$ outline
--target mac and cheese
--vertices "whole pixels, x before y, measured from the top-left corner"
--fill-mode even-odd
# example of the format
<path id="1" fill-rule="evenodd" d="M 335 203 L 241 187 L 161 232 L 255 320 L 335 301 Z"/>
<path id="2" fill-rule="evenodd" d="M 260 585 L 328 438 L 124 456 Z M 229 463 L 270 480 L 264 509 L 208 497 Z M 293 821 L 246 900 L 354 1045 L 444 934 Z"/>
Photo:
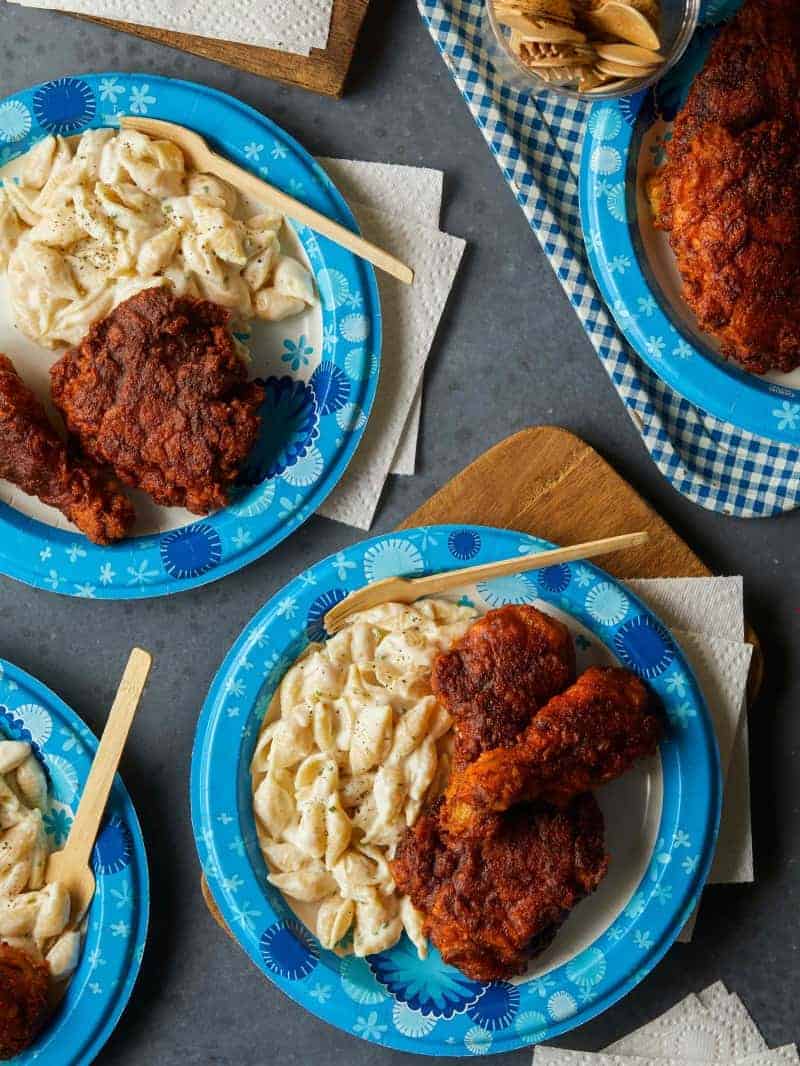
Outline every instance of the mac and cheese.
<path id="1" fill-rule="evenodd" d="M 52 981 L 63 981 L 73 974 L 80 954 L 81 934 L 67 929 L 70 917 L 70 897 L 64 885 L 58 882 L 43 883 L 49 850 L 42 817 L 47 804 L 47 783 L 42 769 L 27 742 L 0 740 L 0 940 L 48 962 Z"/>
<path id="2" fill-rule="evenodd" d="M 12 309 L 17 326 L 30 338 L 51 348 L 78 344 L 88 328 L 121 302 L 144 288 L 170 284 L 178 294 L 205 298 L 228 308 L 241 319 L 259 318 L 276 321 L 300 312 L 315 302 L 313 280 L 303 265 L 282 252 L 279 237 L 284 216 L 268 210 L 246 216 L 235 189 L 216 177 L 187 170 L 181 150 L 169 141 L 154 140 L 141 133 L 104 128 L 85 132 L 74 147 L 62 137 L 47 137 L 26 155 L 19 182 L 7 181 L 0 189 L 0 269 L 7 268 Z"/>
<path id="3" fill-rule="evenodd" d="M 387 949 L 406 931 L 422 958 L 428 950 L 420 916 L 409 900 L 396 891 L 389 864 L 405 828 L 414 824 L 425 801 L 442 791 L 448 775 L 450 717 L 431 692 L 431 671 L 435 657 L 463 635 L 476 616 L 475 610 L 442 600 L 424 600 L 410 606 L 394 603 L 357 613 L 347 627 L 322 645 L 313 643 L 285 676 L 265 717 L 252 762 L 253 801 L 260 844 L 270 871 L 269 880 L 292 900 L 317 905 L 314 931 L 323 945 L 363 956 Z M 352 943 L 340 943 L 352 931 Z"/>

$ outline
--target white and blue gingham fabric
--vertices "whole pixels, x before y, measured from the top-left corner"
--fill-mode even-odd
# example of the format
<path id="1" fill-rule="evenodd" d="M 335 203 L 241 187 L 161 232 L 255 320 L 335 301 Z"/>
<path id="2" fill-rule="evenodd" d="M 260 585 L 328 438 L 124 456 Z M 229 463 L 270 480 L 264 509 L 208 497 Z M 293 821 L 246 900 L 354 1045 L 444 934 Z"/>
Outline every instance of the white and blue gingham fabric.
<path id="1" fill-rule="evenodd" d="M 679 492 L 702 507 L 738 517 L 766 517 L 800 507 L 800 449 L 760 438 L 714 418 L 689 403 L 657 377 L 625 341 L 604 304 L 591 273 L 581 233 L 578 185 L 581 147 L 588 105 L 549 93 L 534 97 L 509 88 L 495 73 L 484 47 L 482 29 L 484 0 L 417 0 L 421 13 L 472 114 L 622 400 L 634 420 L 657 467 Z"/>

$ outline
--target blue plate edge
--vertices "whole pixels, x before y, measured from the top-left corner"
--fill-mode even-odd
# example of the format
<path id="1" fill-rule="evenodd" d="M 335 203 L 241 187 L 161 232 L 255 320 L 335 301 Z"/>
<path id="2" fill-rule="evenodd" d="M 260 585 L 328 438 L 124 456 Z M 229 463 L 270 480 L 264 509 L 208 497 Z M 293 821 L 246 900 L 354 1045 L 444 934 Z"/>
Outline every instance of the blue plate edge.
<path id="1" fill-rule="evenodd" d="M 366 402 L 361 406 L 366 419 L 363 426 L 348 433 L 346 443 L 339 452 L 334 466 L 318 484 L 318 491 L 310 496 L 308 513 L 303 519 L 296 513 L 289 517 L 272 543 L 265 549 L 256 544 L 221 562 L 212 569 L 196 577 L 176 579 L 163 576 L 153 585 L 131 585 L 120 588 L 96 587 L 92 599 L 118 601 L 152 599 L 175 594 L 204 586 L 246 567 L 266 555 L 290 536 L 318 511 L 342 478 L 362 440 L 374 406 L 381 373 L 383 341 L 383 317 L 375 270 L 370 263 L 356 256 L 365 270 L 366 290 L 371 307 L 371 322 L 376 332 L 374 350 L 379 369 L 368 385 Z M 205 94 L 224 104 L 241 110 L 251 119 L 279 132 L 311 171 L 327 172 L 294 136 L 273 120 L 242 100 L 221 90 L 184 79 L 138 71 L 83 71 L 59 76 L 68 79 L 96 78 L 139 78 L 150 84 L 178 85 L 194 93 Z M 35 571 L 22 574 L 17 571 L 15 558 L 6 554 L 0 545 L 0 573 L 27 586 L 48 592 L 80 599 L 81 593 L 69 589 L 53 588 Z M 360 229 L 349 205 L 330 178 L 328 188 L 344 218 L 340 220 L 358 235 Z M 28 522 L 45 526 L 49 536 L 66 543 L 84 539 L 80 532 L 55 529 L 21 515 Z M 43 81 L 0 97 L 0 101 L 48 84 Z M 4 524 L 3 509 L 9 505 L 0 505 L 0 530 Z M 207 516 L 197 515 L 192 520 L 202 522 Z M 146 533 L 142 541 L 159 535 Z M 119 543 L 130 547 L 131 538 Z"/>
<path id="2" fill-rule="evenodd" d="M 683 897 L 688 901 L 683 910 L 676 913 L 667 929 L 647 955 L 647 965 L 608 990 L 594 1002 L 581 1005 L 577 1022 L 574 1016 L 548 1025 L 545 1041 L 561 1036 L 579 1027 L 612 1007 L 632 991 L 662 960 L 697 906 L 712 865 L 721 821 L 723 780 L 715 729 L 701 687 L 679 643 L 673 639 L 677 654 L 694 687 L 697 700 L 703 711 L 704 731 L 713 768 L 710 801 L 713 821 L 707 824 L 702 847 L 703 861 L 699 864 Z M 211 685 L 198 720 L 191 758 L 190 785 L 190 801 L 192 828 L 200 864 L 203 869 L 203 857 L 199 849 L 199 838 L 203 831 L 204 795 L 201 757 L 206 745 L 207 726 L 211 721 L 226 679 L 249 640 L 252 627 L 272 610 L 285 590 L 282 586 L 248 621 L 222 661 Z M 412 1047 L 405 1045 L 400 1049 L 408 1053 L 432 1057 L 464 1057 L 466 1049 L 424 1039 Z M 314 1009 L 314 1016 L 350 1036 L 386 1049 L 387 1043 L 351 1031 Z M 487 1054 L 497 1054 L 534 1046 L 530 1041 L 515 1039 L 509 1030 L 510 1041 L 490 1046 Z M 226 922 L 232 924 L 226 898 L 218 892 L 214 879 L 209 877 L 206 884 Z M 666 631 L 671 631 L 640 598 L 626 586 L 624 592 L 634 605 L 660 622 Z M 526 537 L 530 534 L 469 523 L 467 528 L 481 532 Z M 271 979 L 263 971 L 260 957 L 236 936 L 237 943 L 256 967 L 263 979 Z M 290 987 L 271 981 L 276 988 L 303 1009 L 310 1011 L 309 1006 Z M 395 535 L 391 532 L 359 541 L 351 547 L 365 547 Z M 423 527 L 448 533 L 463 529 L 467 523 Z M 619 580 L 588 561 L 588 567 L 617 584 Z M 418 532 L 421 527 L 395 531 L 401 537 Z M 314 567 L 330 562 L 336 557 L 334 553 L 314 563 Z M 558 546 L 541 538 L 534 538 L 545 545 Z M 463 564 L 453 558 L 452 570 Z M 507 1030 L 492 1034 L 497 1038 Z"/>
<path id="3" fill-rule="evenodd" d="M 72 1066 L 90 1066 L 113 1034 L 132 997 L 141 969 L 144 952 L 137 949 L 131 953 L 131 961 L 122 989 L 116 997 L 114 1007 L 104 1015 L 103 1022 L 87 1047 L 82 1047 Z M 115 777 L 113 787 L 121 795 L 126 807 L 126 818 L 132 822 L 131 828 L 137 832 L 141 855 L 141 877 L 144 894 L 137 904 L 139 915 L 136 939 L 142 949 L 146 948 L 149 927 L 151 903 L 149 862 L 145 839 L 134 803 L 121 775 L 118 771 Z M 33 674 L 4 657 L 0 657 L 5 677 L 16 675 L 30 691 L 54 708 L 69 722 L 77 722 L 91 740 L 84 741 L 95 752 L 99 742 L 97 736 L 76 711 L 57 693 Z"/>
<path id="4" fill-rule="evenodd" d="M 636 354 L 656 375 L 684 399 L 711 416 L 772 443 L 782 443 L 797 447 L 800 443 L 800 434 L 779 428 L 780 420 L 768 418 L 766 411 L 742 415 L 737 405 L 757 395 L 759 403 L 781 403 L 782 393 L 769 391 L 769 385 L 758 375 L 749 375 L 763 388 L 751 387 L 747 379 L 738 380 L 724 366 L 713 361 L 662 311 L 668 323 L 689 345 L 695 358 L 701 360 L 710 380 L 707 386 L 679 373 L 680 368 L 650 356 L 635 330 L 618 318 L 614 306 L 616 299 L 624 303 L 621 292 L 600 253 L 587 238 L 589 231 L 603 232 L 599 222 L 600 201 L 590 194 L 592 178 L 589 163 L 590 154 L 599 145 L 588 127 L 581 152 L 579 200 L 582 237 L 592 272 L 606 309 L 617 327 Z M 591 116 L 605 108 L 618 114 L 622 123 L 626 196 L 629 192 L 628 157 L 635 129 L 620 112 L 619 101 L 599 101 L 592 106 Z M 629 218 L 624 227 L 624 242 L 621 250 L 635 262 L 639 262 L 636 247 L 629 235 L 632 223 Z M 715 402 L 714 389 L 733 394 L 724 404 Z M 647 285 L 658 306 L 663 307 L 658 295 Z M 730 361 L 732 367 L 742 374 L 748 374 L 734 361 Z M 640 109 L 635 118 L 639 122 Z"/>

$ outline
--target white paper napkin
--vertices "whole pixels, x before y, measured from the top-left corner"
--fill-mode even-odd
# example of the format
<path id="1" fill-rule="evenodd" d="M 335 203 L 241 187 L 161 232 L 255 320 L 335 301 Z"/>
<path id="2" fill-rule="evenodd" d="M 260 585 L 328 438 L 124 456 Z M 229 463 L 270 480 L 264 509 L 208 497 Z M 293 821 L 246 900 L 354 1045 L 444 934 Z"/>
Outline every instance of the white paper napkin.
<path id="1" fill-rule="evenodd" d="M 692 993 L 671 1007 L 663 1014 L 606 1047 L 603 1052 L 621 1055 L 640 1055 L 658 1057 L 662 1035 L 697 1018 L 703 1018 L 709 1010 L 699 996 Z M 727 1000 L 727 989 L 724 995 Z"/>
<path id="2" fill-rule="evenodd" d="M 743 642 L 744 624 L 742 579 L 738 577 L 634 580 L 628 584 L 672 630 L 683 647 L 697 676 L 715 721 L 725 787 L 722 819 L 714 863 L 709 879 L 710 884 L 753 881 L 753 864 L 750 805 L 748 742 L 746 707 L 746 685 L 752 648 Z M 688 942 L 691 938 L 697 918 L 696 911 L 679 936 L 679 941 Z"/>
<path id="3" fill-rule="evenodd" d="M 718 1006 L 722 1004 L 729 998 L 730 995 L 723 981 L 718 981 L 700 992 L 697 997 L 691 998 L 698 998 L 704 1007 L 708 1010 L 714 1011 Z"/>
<path id="4" fill-rule="evenodd" d="M 749 756 L 749 742 L 746 712 L 741 716 L 725 787 L 725 799 L 716 855 L 710 878 L 711 883 L 745 883 L 754 881 L 754 868 L 751 823 Z"/>
<path id="5" fill-rule="evenodd" d="M 698 1039 L 697 1053 L 692 1055 L 682 1050 L 677 1054 L 630 1056 L 615 1054 L 571 1051 L 543 1046 L 535 1048 L 533 1061 L 536 1066 L 680 1066 L 687 1062 L 711 1063 L 722 1062 L 745 1066 L 786 1066 L 800 1062 L 795 1045 L 787 1045 L 783 1047 L 751 1054 L 737 1055 L 727 1051 L 710 1058 L 716 1041 L 724 1049 L 728 1044 L 724 1032 L 716 1033 L 711 1022 L 708 1030 L 687 1036 L 686 1044 L 690 1047 L 690 1042 L 693 1036 Z"/>
<path id="6" fill-rule="evenodd" d="M 713 720 L 719 749 L 723 780 L 727 778 L 743 705 L 742 699 L 746 686 L 753 649 L 749 644 L 724 640 L 718 637 L 672 629 L 673 635 L 681 646 L 696 676 Z"/>
<path id="7" fill-rule="evenodd" d="M 641 597 L 668 627 L 720 637 L 730 641 L 744 641 L 743 583 L 741 576 L 722 576 L 719 577 L 639 579 L 628 582 L 630 588 Z"/>
<path id="8" fill-rule="evenodd" d="M 350 205 L 358 204 L 412 219 L 420 223 L 438 228 L 443 192 L 443 172 L 435 169 L 377 162 L 321 157 L 317 159 Z"/>
<path id="9" fill-rule="evenodd" d="M 465 246 L 465 242 L 428 226 L 418 224 L 408 218 L 355 204 L 351 205 L 365 236 L 412 265 L 415 271 L 415 285 L 407 286 L 382 274 L 378 275 L 384 329 L 380 384 L 371 417 L 358 450 L 340 483 L 319 511 L 325 516 L 364 529 L 369 529 L 394 460 Z"/>
<path id="10" fill-rule="evenodd" d="M 668 1013 L 609 1046 L 605 1050 L 619 1056 L 631 1056 L 697 1062 L 740 1059 L 767 1051 L 767 1044 L 739 997 L 729 995 L 707 1007 L 697 996 L 692 996 L 678 1004 Z"/>
<path id="11" fill-rule="evenodd" d="M 443 187 L 443 172 L 427 168 L 326 158 L 320 158 L 320 162 L 349 202 L 404 216 L 424 225 L 439 229 Z M 422 404 L 422 382 L 420 380 L 389 472 L 401 475 L 413 475 L 416 468 L 416 459 Z"/>
<path id="12" fill-rule="evenodd" d="M 11 0 L 24 6 L 84 14 L 222 40 L 271 48 L 308 57 L 312 48 L 324 49 L 328 42 L 333 0 L 239 0 L 232 4 L 221 4 L 212 0 Z"/>
<path id="13" fill-rule="evenodd" d="M 730 994 L 722 982 L 717 982 L 697 995 L 691 994 L 660 1016 L 610 1045 L 599 1053 L 570 1051 L 543 1046 L 534 1049 L 533 1066 L 680 1066 L 684 1063 L 732 1063 L 738 1066 L 796 1066 L 800 1061 L 795 1044 L 770 1050 L 753 1019 L 737 995 Z"/>

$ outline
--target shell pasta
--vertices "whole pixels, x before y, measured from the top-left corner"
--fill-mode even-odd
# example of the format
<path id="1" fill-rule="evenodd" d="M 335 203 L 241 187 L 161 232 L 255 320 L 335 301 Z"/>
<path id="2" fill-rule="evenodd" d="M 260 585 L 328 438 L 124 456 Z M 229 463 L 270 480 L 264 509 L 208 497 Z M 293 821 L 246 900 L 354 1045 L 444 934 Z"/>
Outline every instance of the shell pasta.
<path id="1" fill-rule="evenodd" d="M 42 817 L 47 805 L 47 784 L 44 773 L 29 745 L 24 742 L 4 740 L 0 742 L 0 941 L 22 949 L 37 959 L 47 961 L 52 981 L 63 981 L 73 974 L 80 952 L 81 934 L 69 929 L 70 901 L 66 888 L 59 882 L 44 884 L 45 871 L 49 850 Z"/>
<path id="2" fill-rule="evenodd" d="M 423 958 L 427 949 L 421 917 L 409 900 L 398 893 L 388 864 L 406 827 L 415 823 L 426 799 L 440 792 L 448 776 L 451 718 L 431 693 L 431 670 L 435 657 L 465 633 L 477 612 L 444 600 L 426 600 L 412 605 L 388 604 L 358 613 L 344 629 L 323 645 L 313 643 L 285 676 L 268 709 L 252 761 L 253 802 L 260 845 L 270 871 L 268 879 L 290 899 L 315 906 L 314 931 L 323 946 L 364 956 L 390 948 L 406 932 Z"/>
<path id="3" fill-rule="evenodd" d="M 30 338 L 50 348 L 77 344 L 92 324 L 107 315 L 117 304 L 145 288 L 170 284 L 177 294 L 204 298 L 226 307 L 242 320 L 257 318 L 276 321 L 300 312 L 316 301 L 311 275 L 298 261 L 282 252 L 279 236 L 284 216 L 269 210 L 247 215 L 235 189 L 216 177 L 187 170 L 181 150 L 169 141 L 155 140 L 139 132 L 104 128 L 85 132 L 74 146 L 62 137 L 46 137 L 25 156 L 18 183 L 7 179 L 0 189 L 0 269 L 7 269 L 11 304 L 17 326 Z"/>

